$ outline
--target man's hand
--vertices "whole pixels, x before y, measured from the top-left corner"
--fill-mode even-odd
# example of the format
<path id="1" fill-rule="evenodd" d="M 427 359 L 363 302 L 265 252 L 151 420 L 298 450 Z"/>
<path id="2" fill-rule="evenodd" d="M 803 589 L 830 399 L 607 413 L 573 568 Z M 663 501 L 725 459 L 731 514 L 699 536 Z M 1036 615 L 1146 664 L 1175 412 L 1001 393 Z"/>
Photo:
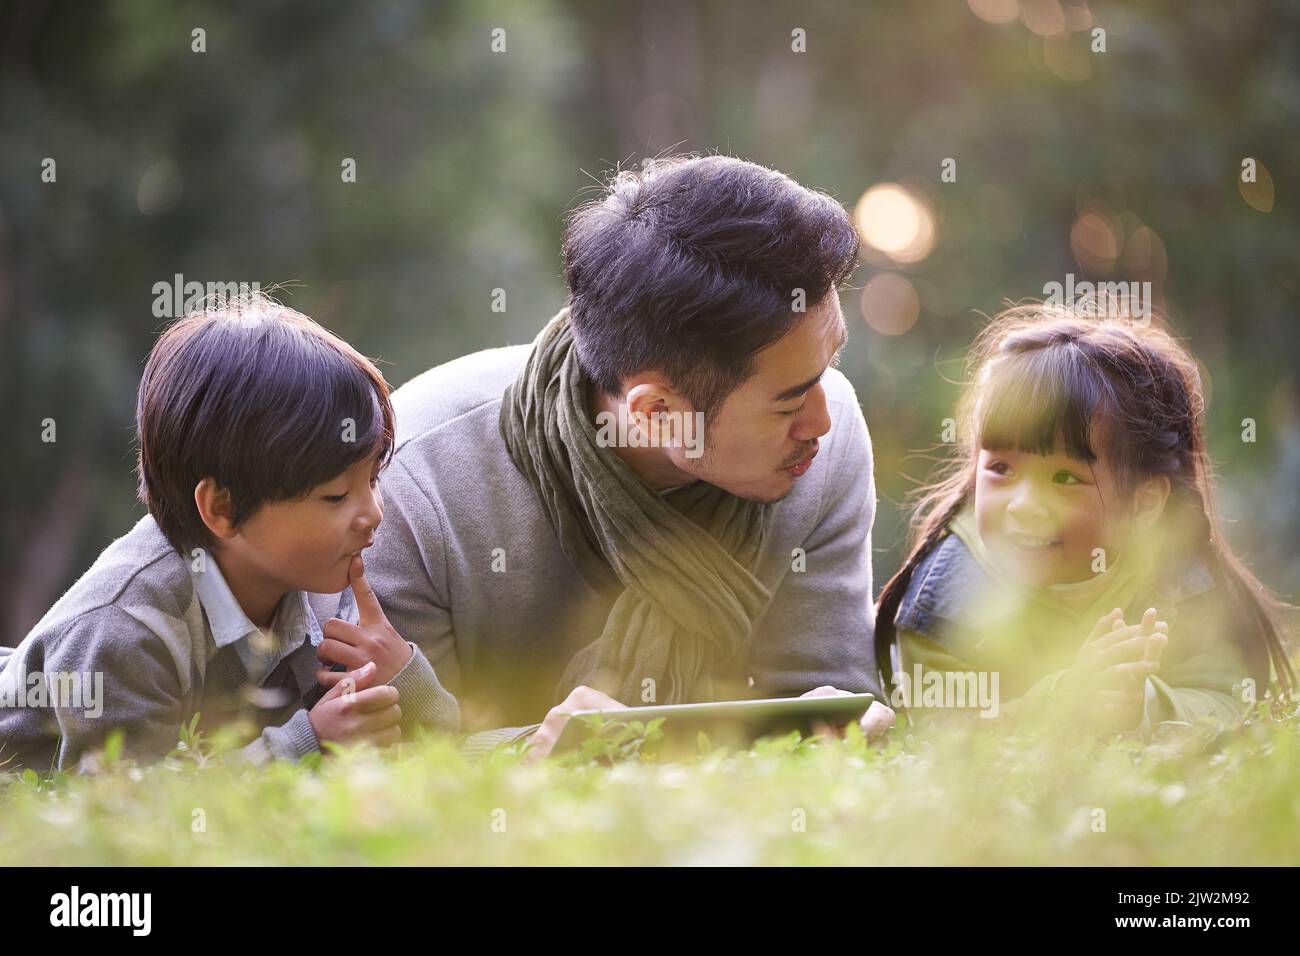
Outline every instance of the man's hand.
<path id="1" fill-rule="evenodd" d="M 353 671 L 372 661 L 376 666 L 375 683 L 386 684 L 398 674 L 414 654 L 410 644 L 390 625 L 374 592 L 365 577 L 363 560 L 358 552 L 352 559 L 349 569 L 351 584 L 359 613 L 359 623 L 354 625 L 337 618 L 330 619 L 323 627 L 324 639 L 317 650 L 318 658 L 327 663 L 339 663 Z M 317 671 L 317 679 L 324 686 L 333 687 L 347 675 L 323 668 Z"/>
<path id="2" fill-rule="evenodd" d="M 896 716 L 894 711 L 878 701 L 873 701 L 861 719 L 859 725 L 865 737 L 870 741 L 874 741 L 883 736 L 895 723 Z M 804 693 L 800 698 L 843 696 L 851 696 L 851 692 L 838 689 L 828 684 Z M 838 736 L 842 731 L 822 724 L 818 729 L 818 733 Z"/>
<path id="3" fill-rule="evenodd" d="M 578 686 L 559 704 L 550 710 L 542 724 L 528 739 L 529 747 L 526 760 L 533 761 L 548 756 L 553 748 L 570 716 L 574 711 L 627 709 L 625 705 L 597 690 L 584 686 Z"/>
<path id="4" fill-rule="evenodd" d="M 387 685 L 374 686 L 376 670 L 374 663 L 368 663 L 356 671 L 336 674 L 337 680 L 331 688 L 309 712 L 309 720 L 319 742 L 331 741 L 341 743 L 365 740 L 377 746 L 396 743 L 401 737 L 399 695 L 397 688 Z"/>

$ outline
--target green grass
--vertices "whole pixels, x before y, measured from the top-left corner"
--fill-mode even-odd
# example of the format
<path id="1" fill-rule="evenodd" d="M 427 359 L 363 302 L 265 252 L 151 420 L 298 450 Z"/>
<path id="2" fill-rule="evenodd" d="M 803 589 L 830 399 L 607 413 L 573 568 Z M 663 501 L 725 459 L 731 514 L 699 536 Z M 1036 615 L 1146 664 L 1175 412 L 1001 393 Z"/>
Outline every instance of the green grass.
<path id="1" fill-rule="evenodd" d="M 199 740 L 158 766 L 132 767 L 110 747 L 97 773 L 41 779 L 34 774 L 10 775 L 0 787 L 0 859 L 10 864 L 210 865 L 267 864 L 1295 864 L 1300 857 L 1300 718 L 1262 715 L 1217 737 L 1189 728 L 1154 746 L 1127 739 L 1087 743 L 1055 731 L 1013 736 L 990 731 L 979 722 L 898 732 L 883 750 L 871 747 L 855 732 L 837 741 L 766 740 L 747 753 L 707 753 L 662 764 L 639 759 L 624 740 L 610 745 L 633 758 L 611 762 L 598 756 L 527 764 L 510 752 L 475 761 L 462 757 L 449 740 L 421 740 L 384 753 L 360 747 L 301 765 L 235 768 L 201 756 L 210 747 Z"/>

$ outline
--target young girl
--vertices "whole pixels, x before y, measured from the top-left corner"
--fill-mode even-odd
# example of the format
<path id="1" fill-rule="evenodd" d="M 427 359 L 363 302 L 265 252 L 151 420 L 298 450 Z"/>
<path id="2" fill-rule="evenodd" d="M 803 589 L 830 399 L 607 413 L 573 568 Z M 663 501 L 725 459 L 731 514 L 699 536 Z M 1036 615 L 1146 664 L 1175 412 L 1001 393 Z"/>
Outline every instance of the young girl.
<path id="1" fill-rule="evenodd" d="M 971 378 L 959 408 L 957 450 L 944 477 L 926 489 L 914 516 L 914 546 L 908 559 L 880 594 L 876 650 L 886 689 L 910 688 L 909 706 L 938 704 L 940 695 L 922 700 L 922 687 L 960 686 L 954 678 L 996 675 L 997 710 L 1014 718 L 1049 710 L 1104 732 L 1150 731 L 1160 721 L 1232 720 L 1269 686 L 1270 666 L 1288 695 L 1295 680 L 1280 640 L 1277 601 L 1235 557 L 1220 532 L 1202 426 L 1204 400 L 1195 362 L 1168 332 L 1124 320 L 1084 318 L 1065 308 L 1036 305 L 1009 308 L 982 331 L 970 353 Z"/>

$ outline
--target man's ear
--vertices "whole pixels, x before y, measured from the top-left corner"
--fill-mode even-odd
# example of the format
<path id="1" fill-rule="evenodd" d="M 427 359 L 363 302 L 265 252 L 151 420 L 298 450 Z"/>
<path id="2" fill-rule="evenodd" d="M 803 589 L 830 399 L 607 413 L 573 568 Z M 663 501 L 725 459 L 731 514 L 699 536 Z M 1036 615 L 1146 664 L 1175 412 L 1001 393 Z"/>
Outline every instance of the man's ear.
<path id="1" fill-rule="evenodd" d="M 233 506 L 229 492 L 219 486 L 213 478 L 207 476 L 197 484 L 194 493 L 195 504 L 199 514 L 205 525 L 213 535 L 220 539 L 225 540 L 232 538 L 236 532 L 233 517 Z"/>
<path id="2" fill-rule="evenodd" d="M 652 428 L 657 415 L 673 411 L 682 412 L 689 410 L 689 403 L 662 378 L 652 375 L 643 375 L 629 381 L 624 393 L 624 402 L 626 406 L 629 422 L 635 424 L 645 423 Z"/>
<path id="3" fill-rule="evenodd" d="M 1138 488 L 1134 498 L 1134 518 L 1138 529 L 1145 531 L 1153 527 L 1162 515 L 1170 494 L 1171 486 L 1168 476 L 1160 475 L 1146 480 Z"/>

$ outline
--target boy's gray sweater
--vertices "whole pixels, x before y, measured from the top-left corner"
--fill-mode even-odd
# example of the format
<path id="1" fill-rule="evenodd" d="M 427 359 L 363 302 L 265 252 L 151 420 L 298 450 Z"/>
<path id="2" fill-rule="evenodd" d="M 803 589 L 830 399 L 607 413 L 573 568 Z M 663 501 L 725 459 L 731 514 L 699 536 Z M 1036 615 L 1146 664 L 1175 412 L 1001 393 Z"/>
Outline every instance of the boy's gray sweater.
<path id="1" fill-rule="evenodd" d="M 367 560 L 367 575 L 397 632 L 419 644 L 461 707 L 462 726 L 475 733 L 470 749 L 520 737 L 556 702 L 558 678 L 574 652 L 599 637 L 611 605 L 588 586 L 561 549 L 531 486 L 508 456 L 498 425 L 503 391 L 516 378 L 530 345 L 474 353 L 424 373 L 394 392 L 398 448 L 381 480 L 386 512 Z M 871 538 L 875 501 L 870 440 L 853 388 L 843 375 L 831 368 L 822 379 L 833 425 L 811 467 L 786 498 L 773 506 L 773 523 L 756 572 L 774 598 L 739 659 L 724 662 L 714 679 L 737 696 L 798 695 L 825 683 L 853 692 L 878 691 L 874 674 Z"/>
<path id="2" fill-rule="evenodd" d="M 226 588 L 224 607 L 204 608 L 190 564 L 172 548 L 151 516 L 144 516 L 129 533 L 112 543 L 16 648 L 0 648 L 0 769 L 75 769 L 84 755 L 102 744 L 114 728 L 125 731 L 125 752 L 139 759 L 160 758 L 176 747 L 180 730 L 197 712 L 206 727 L 220 716 L 251 713 L 262 732 L 239 755 L 259 763 L 275 757 L 291 761 L 320 748 L 304 704 L 319 694 L 314 674 L 322 665 L 315 652 L 323 635 L 305 594 L 291 591 L 280 604 L 275 621 L 279 649 L 252 651 L 242 616 Z M 390 683 L 399 689 L 404 738 L 421 725 L 455 732 L 459 720 L 455 701 L 442 687 L 424 655 L 415 647 L 411 660 Z M 245 665 L 256 667 L 258 659 L 275 663 L 270 672 L 250 675 Z M 342 607 L 355 622 L 355 604 L 348 600 Z M 340 608 L 339 596 L 330 596 L 333 608 Z"/>

